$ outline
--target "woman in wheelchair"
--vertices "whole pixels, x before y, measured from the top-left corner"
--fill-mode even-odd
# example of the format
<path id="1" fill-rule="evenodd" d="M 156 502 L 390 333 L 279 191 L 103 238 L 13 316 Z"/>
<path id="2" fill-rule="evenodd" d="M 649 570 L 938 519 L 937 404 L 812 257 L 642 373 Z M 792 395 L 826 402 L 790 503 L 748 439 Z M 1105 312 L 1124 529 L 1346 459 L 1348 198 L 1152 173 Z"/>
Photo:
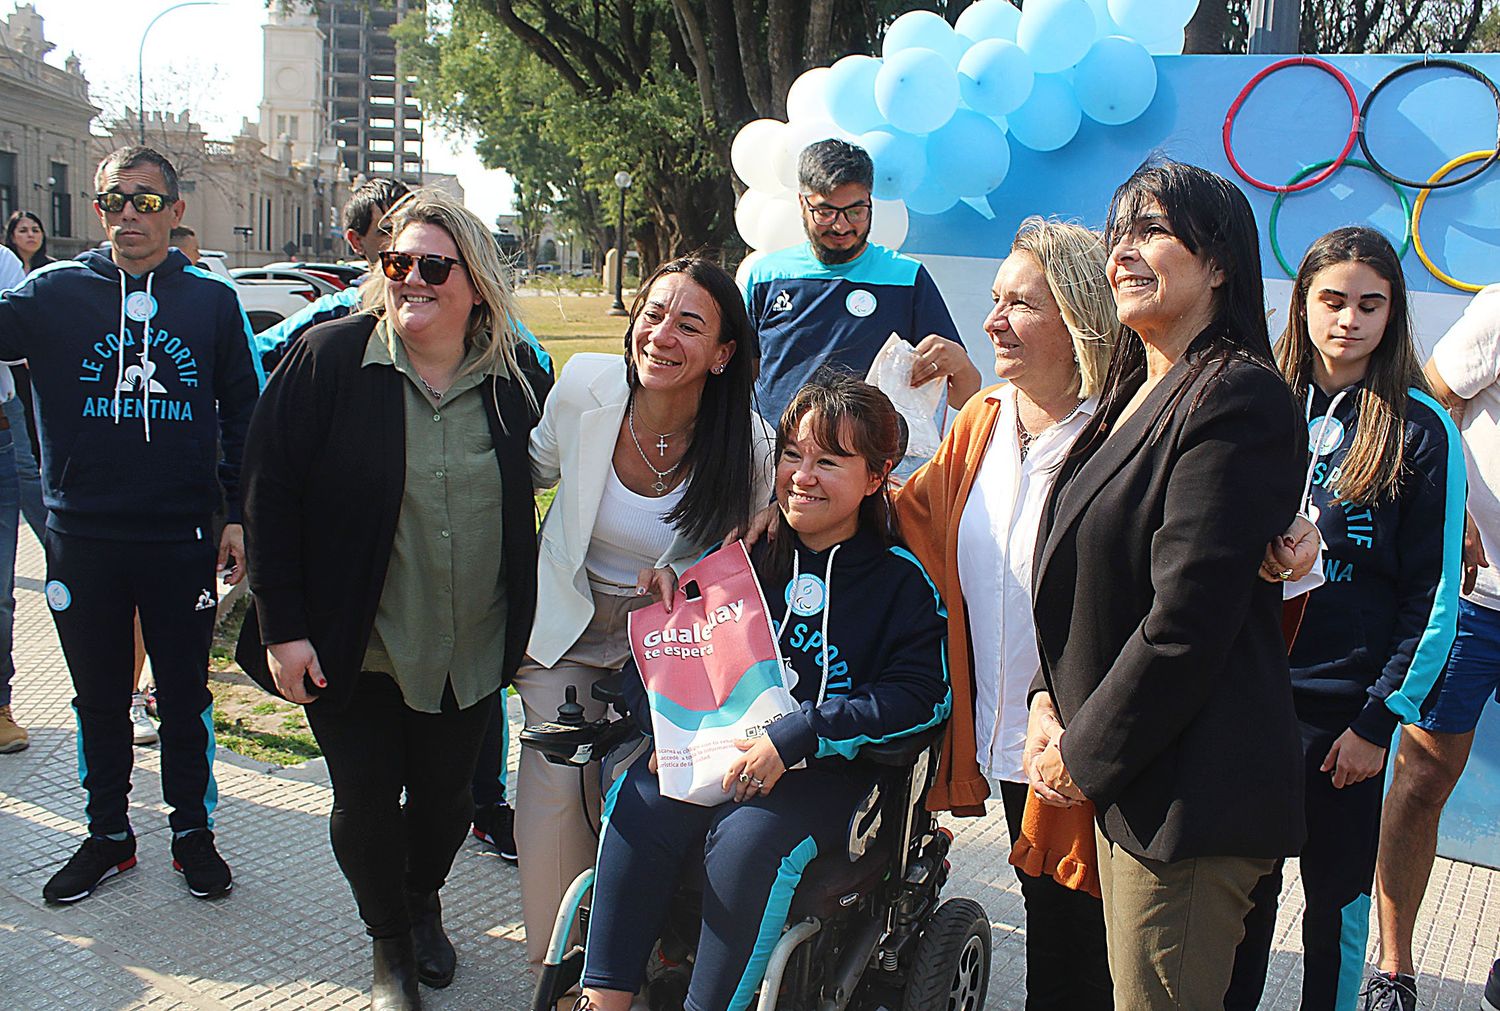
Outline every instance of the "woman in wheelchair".
<path id="1" fill-rule="evenodd" d="M 900 454 L 899 416 L 885 395 L 851 377 L 823 371 L 793 399 L 781 418 L 777 441 L 776 494 L 779 536 L 759 542 L 752 555 L 784 655 L 799 677 L 793 692 L 802 709 L 772 724 L 761 738 L 745 741 L 723 784 L 734 801 L 709 809 L 660 796 L 654 758 L 638 760 L 608 789 L 578 1011 L 627 1009 L 640 986 L 679 876 L 701 850 L 703 880 L 702 927 L 684 1011 L 742 1011 L 753 999 L 805 868 L 821 852 L 842 851 L 854 809 L 873 784 L 876 774 L 851 760 L 862 746 L 918 732 L 947 718 L 950 706 L 945 654 L 945 611 L 923 569 L 901 544 L 885 480 Z M 633 717 L 648 734 L 651 722 L 640 676 L 631 663 L 625 670 L 624 695 Z"/>

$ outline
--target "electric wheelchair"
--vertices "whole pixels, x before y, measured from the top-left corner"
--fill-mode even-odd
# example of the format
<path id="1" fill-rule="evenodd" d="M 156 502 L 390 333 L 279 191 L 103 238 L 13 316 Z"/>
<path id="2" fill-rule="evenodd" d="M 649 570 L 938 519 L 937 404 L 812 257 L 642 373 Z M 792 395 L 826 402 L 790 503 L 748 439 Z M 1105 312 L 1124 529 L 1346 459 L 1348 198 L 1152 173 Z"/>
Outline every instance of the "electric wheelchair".
<path id="1" fill-rule="evenodd" d="M 768 962 L 755 1011 L 983 1011 L 989 980 L 992 935 L 988 916 L 978 903 L 965 897 L 939 901 L 949 871 L 947 856 L 952 837 L 923 806 L 935 773 L 943 726 L 892 742 L 862 747 L 856 760 L 877 765 L 881 775 L 850 821 L 847 852 L 821 855 L 809 864 L 789 910 L 788 923 Z M 520 741 L 555 763 L 582 768 L 598 758 L 607 784 L 648 753 L 650 744 L 627 718 L 586 723 L 572 687 L 554 722 L 526 727 Z M 649 964 L 642 992 L 651 1011 L 682 1011 L 700 923 L 700 865 L 685 872 Z M 567 943 L 576 922 L 579 937 L 587 937 L 587 897 L 595 874 L 591 868 L 574 880 L 559 909 L 531 1011 L 550 1011 L 581 977 L 584 949 Z M 621 709 L 619 675 L 594 685 L 595 698 Z"/>

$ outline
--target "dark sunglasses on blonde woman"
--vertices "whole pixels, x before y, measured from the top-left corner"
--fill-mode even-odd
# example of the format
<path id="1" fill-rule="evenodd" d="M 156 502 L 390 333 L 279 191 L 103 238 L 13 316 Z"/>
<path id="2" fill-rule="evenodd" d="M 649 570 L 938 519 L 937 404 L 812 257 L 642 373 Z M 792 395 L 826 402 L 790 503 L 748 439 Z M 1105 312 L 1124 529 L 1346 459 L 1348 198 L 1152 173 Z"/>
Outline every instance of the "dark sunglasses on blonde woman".
<path id="1" fill-rule="evenodd" d="M 400 281 L 407 278 L 415 264 L 423 281 L 432 286 L 442 285 L 448 278 L 453 266 L 464 266 L 461 260 L 437 254 L 415 254 L 388 250 L 380 253 L 381 268 L 386 277 L 392 280 Z"/>

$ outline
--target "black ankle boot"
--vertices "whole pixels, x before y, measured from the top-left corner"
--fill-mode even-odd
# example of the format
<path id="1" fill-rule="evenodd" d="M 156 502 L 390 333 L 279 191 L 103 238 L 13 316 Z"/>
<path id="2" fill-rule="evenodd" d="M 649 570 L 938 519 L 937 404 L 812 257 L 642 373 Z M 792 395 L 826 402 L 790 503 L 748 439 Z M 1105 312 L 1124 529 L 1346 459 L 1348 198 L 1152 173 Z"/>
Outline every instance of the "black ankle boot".
<path id="1" fill-rule="evenodd" d="M 408 912 L 412 923 L 411 934 L 414 945 L 419 980 L 424 984 L 434 988 L 445 988 L 453 981 L 457 962 L 455 950 L 442 927 L 441 908 L 438 892 L 434 891 L 426 894 L 407 893 L 406 897 Z"/>
<path id="2" fill-rule="evenodd" d="M 418 985 L 418 971 L 411 936 L 402 936 L 388 939 L 376 939 L 373 943 L 373 978 L 371 990 L 371 1011 L 420 1011 L 422 1005 Z"/>

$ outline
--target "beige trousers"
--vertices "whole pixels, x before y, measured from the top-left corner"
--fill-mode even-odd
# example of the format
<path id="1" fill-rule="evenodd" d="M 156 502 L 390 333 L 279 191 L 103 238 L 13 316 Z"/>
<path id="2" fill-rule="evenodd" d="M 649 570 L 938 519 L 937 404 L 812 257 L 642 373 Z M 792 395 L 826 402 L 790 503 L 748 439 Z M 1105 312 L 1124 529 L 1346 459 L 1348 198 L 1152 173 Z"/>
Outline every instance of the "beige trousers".
<path id="1" fill-rule="evenodd" d="M 582 770 L 548 763 L 541 755 L 522 747 L 517 780 L 515 835 L 518 851 L 527 959 L 536 968 L 543 960 L 563 894 L 579 873 L 595 864 L 600 813 L 599 766 L 593 763 Z M 650 602 L 654 598 L 635 596 L 633 588 L 594 586 L 594 618 L 576 642 L 551 669 L 524 661 L 513 682 L 522 701 L 526 725 L 555 720 L 568 686 L 574 686 L 589 722 L 604 715 L 604 706 L 592 698 L 590 690 L 595 682 L 618 671 L 629 657 L 626 618 L 629 611 Z M 540 606 L 537 621 L 546 621 L 545 606 Z"/>
<path id="2" fill-rule="evenodd" d="M 1204 857 L 1167 862 L 1136 857 L 1110 842 L 1096 829 L 1100 880 L 1104 909 L 1109 966 L 1113 980 L 1115 1006 L 1122 1011 L 1222 1011 L 1238 946 L 1244 934 L 1244 917 L 1251 907 L 1250 890 L 1275 865 L 1273 860 L 1232 857 Z"/>

